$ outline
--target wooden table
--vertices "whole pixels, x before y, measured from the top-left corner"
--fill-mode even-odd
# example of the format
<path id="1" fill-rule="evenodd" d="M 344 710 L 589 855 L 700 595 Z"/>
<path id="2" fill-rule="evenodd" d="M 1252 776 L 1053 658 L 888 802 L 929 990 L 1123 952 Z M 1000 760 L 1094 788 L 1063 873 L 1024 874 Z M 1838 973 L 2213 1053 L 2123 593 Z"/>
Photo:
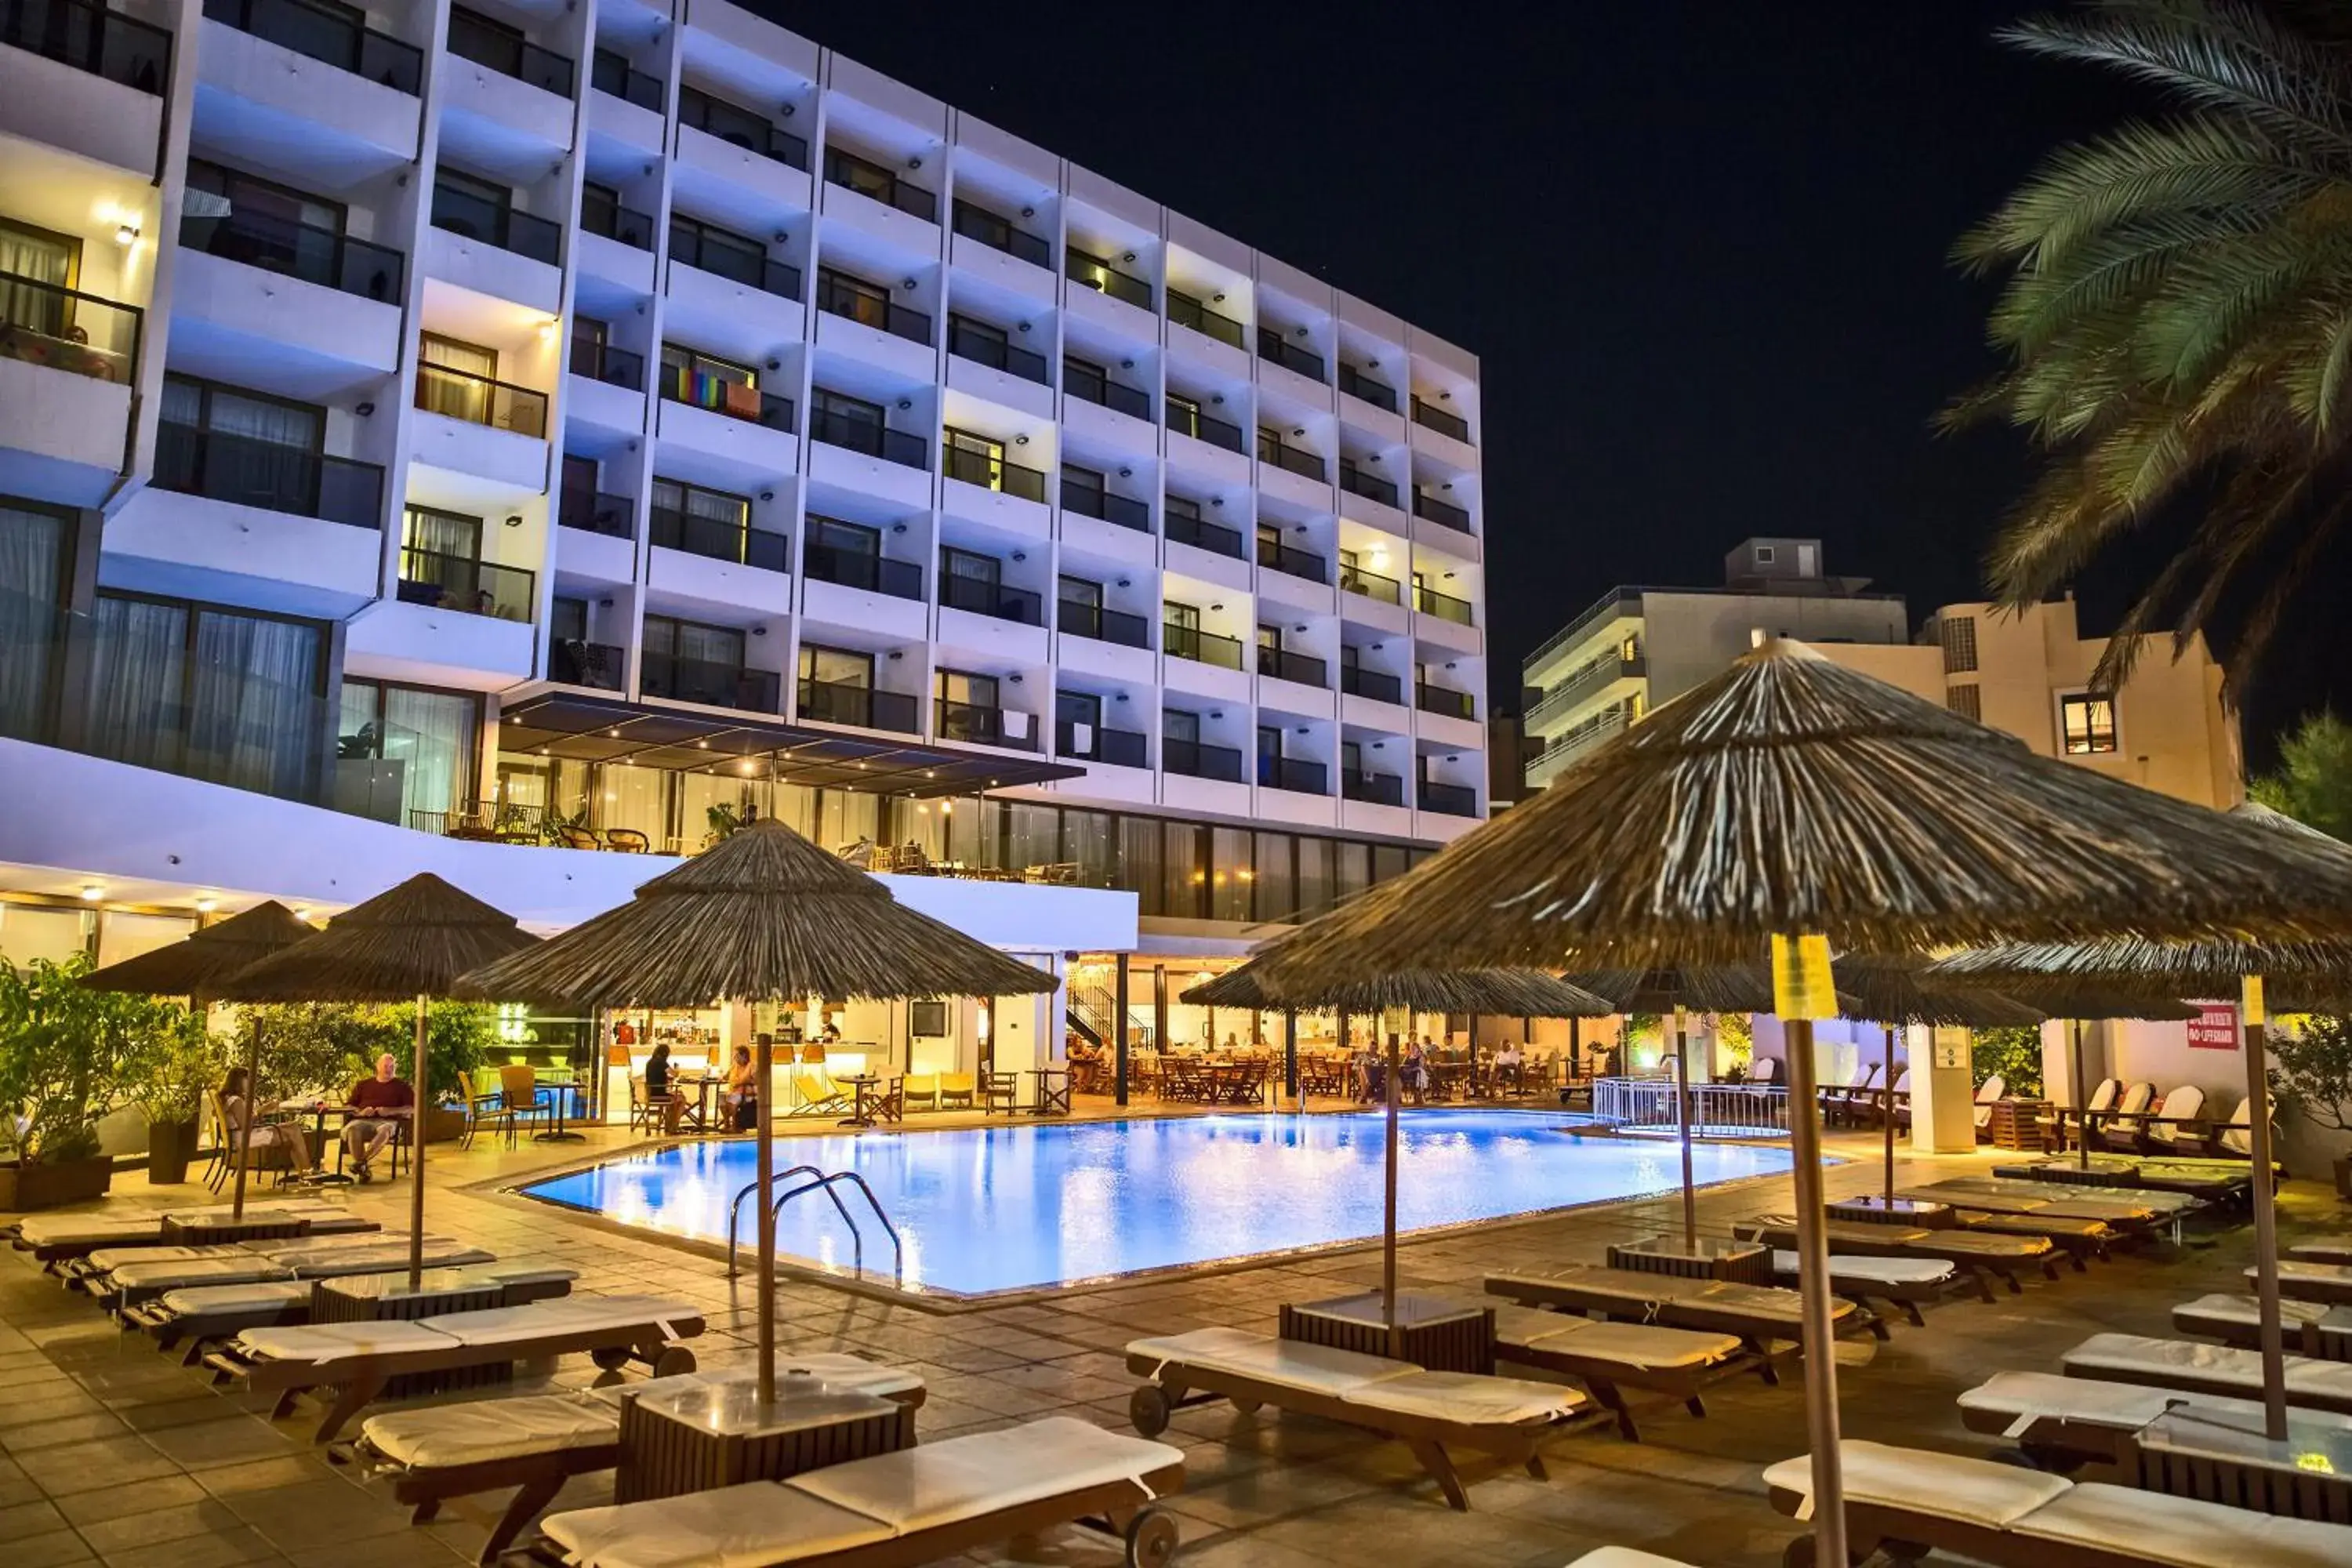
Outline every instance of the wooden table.
<path id="1" fill-rule="evenodd" d="M 1832 1219 L 1915 1226 L 1930 1229 L 1955 1228 L 1961 1223 L 1952 1205 L 1939 1202 L 1897 1197 L 1890 1203 L 1881 1194 L 1867 1194 L 1825 1205 L 1827 1214 Z"/>
<path id="2" fill-rule="evenodd" d="M 312 1224 L 308 1217 L 257 1205 L 239 1218 L 225 1214 L 164 1215 L 160 1234 L 163 1243 L 187 1246 L 217 1245 L 258 1240 L 298 1238 L 309 1235 Z"/>
<path id="3" fill-rule="evenodd" d="M 1769 1248 L 1758 1243 L 1700 1236 L 1689 1247 L 1678 1237 L 1658 1236 L 1626 1243 L 1612 1243 L 1607 1253 L 1608 1267 L 1688 1279 L 1710 1279 L 1764 1286 L 1776 1284 Z"/>
<path id="4" fill-rule="evenodd" d="M 621 1457 L 614 1489 L 615 1500 L 625 1502 L 697 1492 L 756 1480 L 779 1480 L 827 1466 L 914 1447 L 916 1413 L 911 1405 L 835 1387 L 814 1374 L 790 1373 L 786 1358 L 780 1358 L 775 1403 L 761 1408 L 755 1382 L 746 1379 L 654 1389 L 622 1403 Z"/>
<path id="5" fill-rule="evenodd" d="M 1495 1367 L 1495 1331 L 1493 1304 L 1400 1290 L 1396 1300 L 1396 1319 L 1403 1339 L 1400 1358 L 1433 1371 L 1492 1373 Z M 1391 1355 L 1381 1293 L 1374 1291 L 1282 1308 L 1278 1332 L 1283 1339 L 1380 1356 Z"/>
<path id="6" fill-rule="evenodd" d="M 2299 1423 L 2290 1412 L 2287 1439 L 2274 1442 L 2263 1435 L 2259 1415 L 2223 1415 L 2187 1409 L 2161 1415 L 2135 1436 L 2125 1461 L 2126 1475 L 2142 1489 L 2207 1500 L 2270 1514 L 2352 1525 L 2352 1431 Z"/>
<path id="7" fill-rule="evenodd" d="M 1071 1085 L 1069 1069 L 1057 1068 L 1022 1069 L 1022 1076 L 1034 1079 L 1028 1112 L 1034 1116 L 1067 1115 L 1071 1110 Z"/>

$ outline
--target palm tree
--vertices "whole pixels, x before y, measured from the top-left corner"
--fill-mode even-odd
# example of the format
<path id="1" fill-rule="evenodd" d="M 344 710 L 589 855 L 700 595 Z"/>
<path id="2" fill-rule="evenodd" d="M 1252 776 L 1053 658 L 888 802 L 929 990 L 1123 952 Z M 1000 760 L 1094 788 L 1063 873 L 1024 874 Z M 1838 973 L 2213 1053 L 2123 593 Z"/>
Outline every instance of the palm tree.
<path id="1" fill-rule="evenodd" d="M 2005 522 L 1989 562 L 1995 590 L 2006 604 L 2029 605 L 2064 584 L 2105 548 L 2167 511 L 2194 519 L 2189 540 L 2147 583 L 2111 644 L 2098 679 L 2112 687 L 2126 672 L 2140 634 L 2169 623 L 2179 647 L 2204 630 L 2225 599 L 2242 609 L 2232 686 L 2239 689 L 2352 505 L 2352 22 L 2318 0 L 2259 7 L 2243 0 L 2095 0 L 2078 13 L 2005 27 L 2003 40 L 2034 55 L 2101 66 L 2161 89 L 2173 112 L 2058 152 L 1955 250 L 1971 271 L 2009 273 L 1989 323 L 2010 368 L 1946 414 L 1948 426 L 2006 416 L 2048 454 L 2044 470 Z"/>

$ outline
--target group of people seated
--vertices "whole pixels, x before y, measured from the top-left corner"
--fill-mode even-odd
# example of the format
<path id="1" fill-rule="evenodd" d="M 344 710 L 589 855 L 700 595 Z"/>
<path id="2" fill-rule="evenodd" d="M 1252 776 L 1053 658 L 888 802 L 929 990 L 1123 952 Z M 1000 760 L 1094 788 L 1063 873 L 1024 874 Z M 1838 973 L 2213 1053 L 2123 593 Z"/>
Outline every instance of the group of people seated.
<path id="1" fill-rule="evenodd" d="M 378 1058 L 373 1074 L 355 1083 L 340 1109 L 347 1117 L 340 1132 L 347 1171 L 363 1184 L 373 1180 L 374 1162 L 415 1119 L 415 1095 L 412 1085 L 398 1074 L 398 1060 L 388 1052 Z M 297 1121 L 276 1113 L 290 1109 L 277 1101 L 255 1107 L 249 1069 L 239 1066 L 229 1070 L 221 1091 L 222 1110 L 232 1148 L 250 1130 L 251 1158 L 258 1162 L 266 1151 L 281 1152 L 285 1169 L 297 1179 L 323 1177 L 323 1148 L 313 1149 L 310 1132 Z"/>
<path id="2" fill-rule="evenodd" d="M 688 1107 L 696 1098 L 684 1090 L 685 1074 L 673 1061 L 670 1045 L 666 1041 L 657 1044 L 647 1059 L 644 1077 L 646 1102 L 658 1117 L 665 1134 L 677 1134 Z M 751 1047 L 738 1045 L 727 1071 L 723 1094 L 725 1126 L 736 1131 L 752 1131 L 758 1127 L 761 1096 L 755 1056 Z M 815 1039 L 825 1045 L 837 1044 L 841 1037 L 838 1027 L 828 1021 Z M 772 1034 L 759 1037 L 772 1048 L 776 1045 Z"/>

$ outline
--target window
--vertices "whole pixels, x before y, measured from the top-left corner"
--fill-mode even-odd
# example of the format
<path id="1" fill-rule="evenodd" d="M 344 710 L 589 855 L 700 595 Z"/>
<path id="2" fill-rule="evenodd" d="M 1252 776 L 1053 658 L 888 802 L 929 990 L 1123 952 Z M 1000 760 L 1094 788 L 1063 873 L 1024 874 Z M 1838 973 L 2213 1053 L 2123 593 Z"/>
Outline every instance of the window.
<path id="1" fill-rule="evenodd" d="M 420 333 L 420 365 L 457 374 L 437 375 L 421 368 L 416 388 L 416 407 L 477 424 L 490 424 L 493 388 L 488 384 L 497 379 L 499 359 L 497 350 L 430 332 Z"/>
<path id="2" fill-rule="evenodd" d="M 37 740 L 46 734 L 52 685 L 61 649 L 74 533 L 70 515 L 26 502 L 0 500 L 0 735 Z"/>
<path id="3" fill-rule="evenodd" d="M 437 829 L 445 814 L 465 810 L 473 797 L 481 721 L 479 699 L 472 694 L 345 679 L 342 688 L 337 744 L 338 760 L 378 759 L 399 766 L 401 822 Z M 435 814 L 419 823 L 417 814 Z"/>
<path id="4" fill-rule="evenodd" d="M 2115 709 L 2112 698 L 2086 693 L 2061 697 L 2063 749 L 2066 755 L 2083 755 L 2116 752 L 2118 749 Z"/>
<path id="5" fill-rule="evenodd" d="M 72 323 L 72 301 L 59 291 L 79 288 L 81 240 L 11 220 L 0 220 L 0 319 L 49 338 L 65 338 Z"/>
<path id="6" fill-rule="evenodd" d="M 1774 563 L 1775 553 L 1773 547 L 1767 545 L 1755 546 L 1754 556 L 1755 563 L 1759 565 L 1768 565 Z"/>
<path id="7" fill-rule="evenodd" d="M 177 374 L 167 374 L 164 382 L 155 480 L 159 487 L 267 510 L 309 515 L 317 507 L 325 411 L 321 408 Z"/>
<path id="8" fill-rule="evenodd" d="M 761 412 L 758 371 L 751 366 L 730 362 L 684 347 L 666 344 L 662 350 L 663 395 L 676 401 L 754 421 L 758 420 Z"/>
<path id="9" fill-rule="evenodd" d="M 102 592 L 96 601 L 84 721 L 86 745 L 97 755 L 288 798 L 315 798 L 323 744 L 324 632 L 316 623 L 185 603 Z"/>
<path id="10" fill-rule="evenodd" d="M 802 680 L 870 691 L 874 683 L 874 658 L 871 653 L 804 644 L 799 653 L 798 677 Z"/>
<path id="11" fill-rule="evenodd" d="M 1981 722 L 1980 688 L 1977 683 L 1951 685 L 1947 691 L 1947 710 Z"/>
<path id="12" fill-rule="evenodd" d="M 1939 633 L 1944 658 L 1944 670 L 1948 675 L 1978 671 L 1979 668 L 1976 622 L 1974 616 L 1948 616 L 1940 621 Z"/>

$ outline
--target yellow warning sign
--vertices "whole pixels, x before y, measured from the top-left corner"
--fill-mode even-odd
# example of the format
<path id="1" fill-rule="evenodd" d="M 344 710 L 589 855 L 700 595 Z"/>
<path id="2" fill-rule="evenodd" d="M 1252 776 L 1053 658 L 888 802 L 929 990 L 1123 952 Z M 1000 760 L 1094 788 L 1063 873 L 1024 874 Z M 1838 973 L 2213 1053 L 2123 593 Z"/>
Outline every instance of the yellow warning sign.
<path id="1" fill-rule="evenodd" d="M 2246 1026 L 2261 1026 L 2266 1024 L 2263 981 L 2261 976 L 2250 974 L 2242 978 L 2241 1022 Z"/>
<path id="2" fill-rule="evenodd" d="M 1771 962 L 1776 1014 L 1781 1020 L 1834 1018 L 1838 1012 L 1829 946 L 1825 934 L 1803 934 L 1793 937 L 1776 935 L 1771 938 Z"/>

